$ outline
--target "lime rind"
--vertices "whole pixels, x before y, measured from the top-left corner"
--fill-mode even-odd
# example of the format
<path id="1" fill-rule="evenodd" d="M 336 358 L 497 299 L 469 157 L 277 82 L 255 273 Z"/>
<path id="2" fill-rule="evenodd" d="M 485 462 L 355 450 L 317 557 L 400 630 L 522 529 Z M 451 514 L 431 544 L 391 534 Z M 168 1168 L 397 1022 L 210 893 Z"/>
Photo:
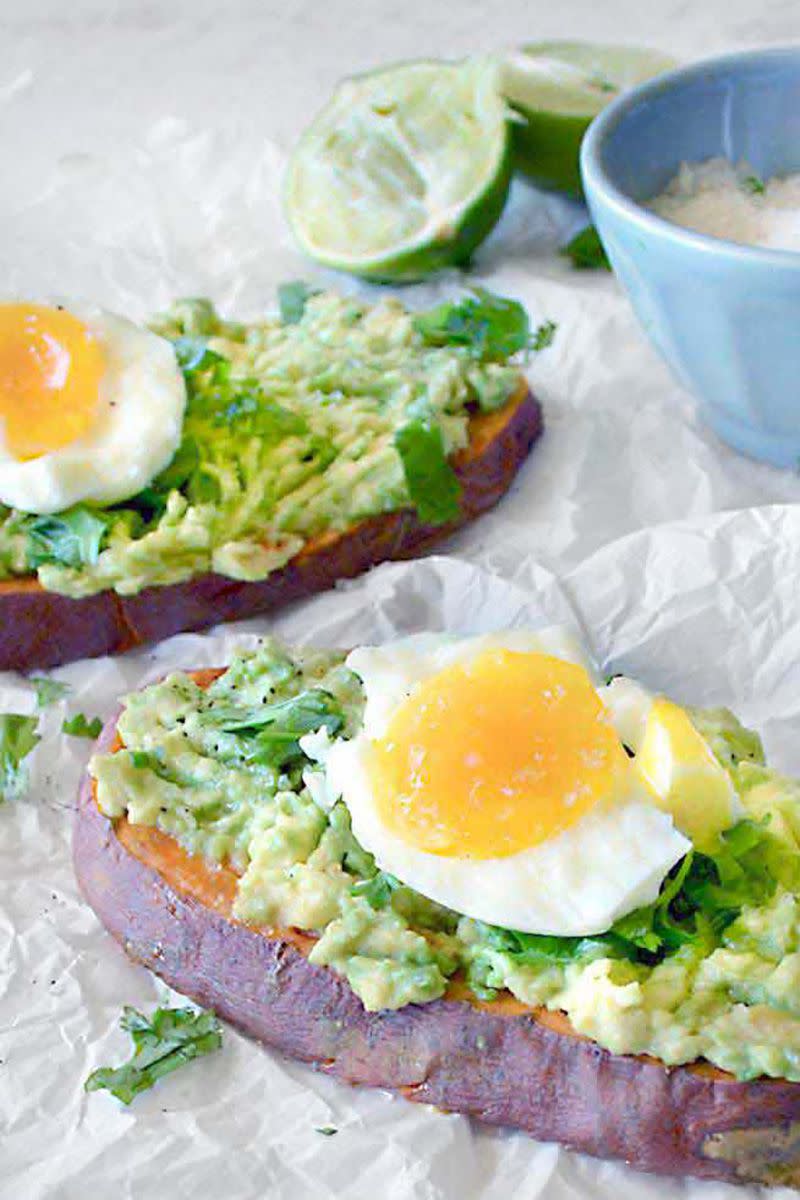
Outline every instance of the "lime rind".
<path id="1" fill-rule="evenodd" d="M 554 41 L 530 45 L 506 54 L 499 64 L 500 86 L 509 103 L 521 110 L 593 119 L 618 93 L 673 68 L 677 63 L 672 57 L 650 49 L 626 46 Z"/>
<path id="2" fill-rule="evenodd" d="M 565 192 L 578 198 L 583 195 L 578 161 L 580 145 L 589 123 L 619 93 L 676 66 L 675 60 L 659 52 L 642 48 L 574 42 L 544 42 L 507 53 L 498 62 L 499 87 L 519 118 L 514 126 L 514 165 L 540 187 Z"/>
<path id="3" fill-rule="evenodd" d="M 511 176 L 511 148 L 507 107 L 497 88 L 497 65 L 488 59 L 471 59 L 461 63 L 408 62 L 345 81 L 300 140 L 288 167 L 285 198 L 288 218 L 301 248 L 320 263 L 379 281 L 403 281 L 419 278 L 439 268 L 464 263 L 495 225 L 504 207 Z"/>

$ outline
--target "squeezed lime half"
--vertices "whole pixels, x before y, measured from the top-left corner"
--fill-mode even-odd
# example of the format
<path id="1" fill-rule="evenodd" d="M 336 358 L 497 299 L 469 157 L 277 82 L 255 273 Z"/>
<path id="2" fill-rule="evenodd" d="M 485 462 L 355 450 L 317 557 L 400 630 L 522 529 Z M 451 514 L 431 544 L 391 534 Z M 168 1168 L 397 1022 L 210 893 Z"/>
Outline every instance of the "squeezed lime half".
<path id="1" fill-rule="evenodd" d="M 579 151 L 582 138 L 593 118 L 622 91 L 673 68 L 677 61 L 662 53 L 643 48 L 561 41 L 553 41 L 530 45 L 503 55 L 499 65 L 499 84 L 505 97 L 522 119 L 514 128 L 514 164 L 541 187 L 566 192 L 578 197 L 582 194 L 579 166 Z"/>
<path id="2" fill-rule="evenodd" d="M 374 280 L 397 283 L 417 279 L 445 266 L 464 264 L 500 218 L 510 183 L 512 153 L 507 106 L 498 88 L 498 64 L 483 58 L 454 63 L 419 61 L 397 65 L 344 81 L 300 140 L 290 159 L 285 186 L 285 206 L 290 225 L 302 250 L 322 264 Z"/>

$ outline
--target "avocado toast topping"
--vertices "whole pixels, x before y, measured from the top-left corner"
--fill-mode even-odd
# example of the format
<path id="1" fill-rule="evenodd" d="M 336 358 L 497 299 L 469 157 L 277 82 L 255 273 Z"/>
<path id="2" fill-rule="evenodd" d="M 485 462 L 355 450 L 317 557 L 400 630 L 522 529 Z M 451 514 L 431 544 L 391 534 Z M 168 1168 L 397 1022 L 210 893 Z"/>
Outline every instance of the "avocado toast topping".
<path id="1" fill-rule="evenodd" d="M 356 300 L 296 289 L 285 295 L 283 317 L 247 325 L 222 320 L 206 301 L 184 301 L 153 324 L 172 343 L 186 383 L 187 400 L 181 444 L 168 466 L 136 494 L 107 508 L 81 504 L 47 515 L 0 507 L 0 608 L 15 638 L 0 636 L 0 667 L 25 669 L 118 650 L 177 631 L 251 614 L 358 573 L 384 558 L 409 556 L 493 504 L 506 489 L 541 427 L 540 412 L 514 360 L 536 344 L 522 306 L 485 293 L 415 316 L 391 299 L 370 307 Z"/>
<path id="2" fill-rule="evenodd" d="M 141 959 L 183 990 L 256 1035 L 301 1058 L 329 1058 L 331 1069 L 351 1080 L 417 1088 L 414 1095 L 611 1156 L 621 1154 L 647 1169 L 733 1178 L 736 1165 L 699 1144 L 732 1127 L 772 1126 L 800 1114 L 797 1017 L 794 1011 L 798 873 L 795 785 L 766 768 L 758 741 L 723 710 L 688 711 L 694 726 L 732 785 L 743 814 L 702 851 L 692 848 L 666 876 L 655 899 L 593 938 L 543 936 L 487 924 L 436 903 L 381 869 L 354 836 L 348 807 L 324 792 L 314 760 L 320 745 L 352 740 L 363 726 L 363 687 L 340 653 L 290 651 L 270 641 L 223 672 L 174 676 L 132 697 L 92 765 L 94 783 L 85 790 L 76 835 L 76 864 L 83 889 L 110 929 Z M 650 1088 L 625 1137 L 612 1144 L 606 1120 L 587 1133 L 581 1104 L 568 1120 L 509 1093 L 514 1066 L 502 1060 L 515 1041 L 531 1086 L 545 1086 L 548 1072 L 585 1074 L 601 1067 L 620 1081 L 607 1092 L 617 1107 L 627 1086 Z M 643 1122 L 675 1118 L 690 1092 L 697 1107 L 695 1128 L 667 1146 L 663 1135 L 642 1150 Z M 496 1055 L 494 1075 L 478 1070 L 462 1039 L 486 1035 Z M 203 944 L 202 978 L 183 951 L 190 926 Z M 430 1064 L 436 1043 L 456 1064 L 444 1075 Z M 422 1053 L 434 1082 L 423 1084 L 410 1065 Z M 120 906 L 104 880 L 119 879 L 124 898 Z M 295 1019 L 287 1016 L 288 990 L 294 989 Z M 468 1072 L 481 1076 L 470 1100 Z M 339 1034 L 327 1029 L 338 1008 Z M 147 940 L 158 929 L 158 954 Z"/>

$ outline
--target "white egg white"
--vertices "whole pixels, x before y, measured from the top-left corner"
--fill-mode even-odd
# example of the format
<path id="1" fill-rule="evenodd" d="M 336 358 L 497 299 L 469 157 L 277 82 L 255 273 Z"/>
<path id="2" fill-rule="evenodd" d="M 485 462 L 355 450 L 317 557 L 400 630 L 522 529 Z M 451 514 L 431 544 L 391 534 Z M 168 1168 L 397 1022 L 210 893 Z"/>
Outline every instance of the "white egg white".
<path id="1" fill-rule="evenodd" d="M 370 742 L 383 734 L 394 710 L 425 680 L 455 662 L 468 661 L 489 648 L 542 652 L 585 666 L 592 676 L 591 662 L 575 638 L 561 627 L 535 631 L 520 630 L 460 639 L 431 633 L 408 638 L 377 648 L 365 647 L 351 653 L 347 663 L 363 681 L 366 697 L 364 728 L 354 739 L 326 745 L 304 743 L 308 753 L 320 761 L 325 772 L 313 772 L 314 789 L 327 806 L 340 795 L 349 809 L 354 835 L 374 856 L 379 866 L 429 898 L 476 919 L 522 931 L 563 936 L 581 936 L 606 931 L 618 917 L 656 898 L 665 875 L 688 851 L 692 844 L 675 829 L 671 817 L 653 804 L 650 794 L 631 768 L 619 792 L 607 806 L 598 806 L 568 829 L 530 849 L 503 857 L 483 859 L 432 854 L 412 847 L 387 828 L 375 804 L 368 764 Z"/>
<path id="2" fill-rule="evenodd" d="M 26 461 L 15 460 L 4 444 L 0 427 L 0 503 L 29 513 L 53 514 L 80 502 L 111 504 L 129 498 L 151 481 L 171 460 L 180 444 L 186 401 L 185 384 L 170 343 L 146 329 L 98 307 L 70 303 L 67 310 L 84 323 L 102 345 L 106 366 L 101 383 L 95 422 L 86 435 L 57 450 Z"/>

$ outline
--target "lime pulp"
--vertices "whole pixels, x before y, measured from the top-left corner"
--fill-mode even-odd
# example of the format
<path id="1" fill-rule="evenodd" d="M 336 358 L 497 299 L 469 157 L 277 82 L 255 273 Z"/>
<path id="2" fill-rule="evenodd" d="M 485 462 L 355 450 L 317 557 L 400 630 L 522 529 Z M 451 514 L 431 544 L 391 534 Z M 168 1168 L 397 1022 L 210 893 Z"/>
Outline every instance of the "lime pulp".
<path id="1" fill-rule="evenodd" d="M 511 146 L 507 105 L 498 91 L 496 63 L 483 57 L 458 63 L 416 62 L 401 64 L 343 81 L 324 110 L 302 136 L 290 159 L 285 186 L 285 206 L 291 227 L 302 250 L 322 264 L 371 279 L 395 283 L 420 278 L 440 268 L 464 263 L 500 218 L 510 184 Z"/>

